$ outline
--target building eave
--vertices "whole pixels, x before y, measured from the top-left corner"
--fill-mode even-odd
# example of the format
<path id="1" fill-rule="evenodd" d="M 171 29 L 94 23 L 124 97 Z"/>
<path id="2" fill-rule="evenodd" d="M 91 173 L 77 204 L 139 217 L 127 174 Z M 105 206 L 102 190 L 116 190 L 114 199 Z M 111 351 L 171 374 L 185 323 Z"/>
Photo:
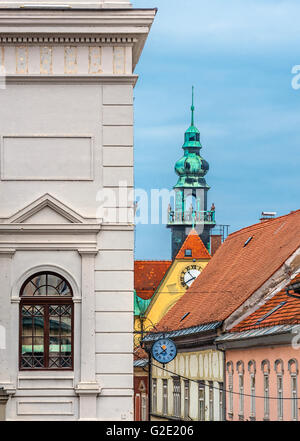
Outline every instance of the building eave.
<path id="1" fill-rule="evenodd" d="M 222 322 L 214 322 L 205 325 L 201 325 L 190 328 L 183 329 L 177 330 L 172 330 L 164 332 L 152 333 L 147 335 L 143 340 L 143 342 L 146 346 L 148 348 L 157 340 L 163 337 L 173 339 L 177 345 L 181 349 L 186 349 L 193 348 L 194 351 L 197 347 L 203 349 L 203 346 L 209 346 L 213 345 L 215 339 L 218 335 Z"/>
<path id="2" fill-rule="evenodd" d="M 290 345 L 294 334 L 300 330 L 300 325 L 278 325 L 270 327 L 254 329 L 233 333 L 227 333 L 220 336 L 215 339 L 215 343 L 217 347 L 226 350 L 261 346 L 280 345 Z"/>
<path id="3" fill-rule="evenodd" d="M 99 40 L 99 45 L 107 43 L 104 38 L 110 37 L 111 44 L 121 45 L 124 44 L 126 39 L 131 38 L 131 43 L 133 47 L 133 70 L 138 62 L 157 11 L 157 9 L 136 9 L 132 8 L 124 9 L 75 9 L 71 8 L 66 10 L 58 9 L 22 9 L 0 8 L 0 32 L 1 38 L 14 38 L 16 43 L 23 43 L 22 38 L 27 35 L 38 39 L 44 36 L 54 35 L 62 38 L 67 35 L 74 35 L 74 44 L 79 37 L 92 36 Z"/>

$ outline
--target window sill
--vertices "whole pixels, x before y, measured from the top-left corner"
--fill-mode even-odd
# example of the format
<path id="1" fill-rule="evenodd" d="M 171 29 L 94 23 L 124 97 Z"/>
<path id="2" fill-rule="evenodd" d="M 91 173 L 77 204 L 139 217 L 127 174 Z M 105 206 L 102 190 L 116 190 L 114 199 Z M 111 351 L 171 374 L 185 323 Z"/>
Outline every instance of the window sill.
<path id="1" fill-rule="evenodd" d="M 151 413 L 151 416 L 156 417 L 158 417 L 166 420 L 183 421 L 187 421 L 180 417 L 177 417 L 169 415 L 162 414 L 156 413 Z"/>
<path id="2" fill-rule="evenodd" d="M 30 370 L 20 370 L 18 373 L 18 379 L 23 379 L 23 378 L 27 379 L 31 378 L 34 379 L 38 378 L 47 379 L 55 379 L 53 380 L 62 379 L 74 379 L 74 371 L 72 370 L 39 370 L 32 369 Z"/>

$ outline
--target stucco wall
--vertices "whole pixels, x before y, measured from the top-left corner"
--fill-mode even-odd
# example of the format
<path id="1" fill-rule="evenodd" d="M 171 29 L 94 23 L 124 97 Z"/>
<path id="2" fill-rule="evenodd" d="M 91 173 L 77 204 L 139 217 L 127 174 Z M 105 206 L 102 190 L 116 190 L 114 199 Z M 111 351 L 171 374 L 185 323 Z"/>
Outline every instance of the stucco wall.
<path id="1" fill-rule="evenodd" d="M 174 416 L 173 383 L 172 376 L 181 375 L 181 419 L 184 419 L 184 382 L 185 378 L 190 379 L 189 417 L 193 420 L 198 420 L 199 410 L 198 380 L 205 384 L 205 420 L 210 420 L 209 409 L 209 382 L 213 382 L 214 420 L 218 421 L 220 419 L 219 392 L 220 383 L 223 383 L 223 353 L 219 351 L 209 350 L 195 352 L 179 352 L 174 360 L 164 367 L 157 362 L 153 360 L 152 376 L 157 379 L 157 414 L 163 414 L 163 379 L 168 380 L 168 412 L 166 416 Z"/>
<path id="2" fill-rule="evenodd" d="M 98 208 L 110 206 L 111 202 L 103 191 L 109 190 L 112 195 L 118 194 L 119 181 L 125 182 L 130 191 L 133 187 L 133 88 L 137 78 L 133 73 L 132 53 L 137 62 L 155 13 L 143 12 L 143 36 L 134 39 L 130 36 L 136 27 L 140 29 L 139 13 L 129 17 L 130 12 L 107 11 L 102 14 L 94 11 L 84 12 L 83 27 L 78 24 L 80 11 L 29 11 L 25 8 L 19 11 L 0 9 L 0 64 L 6 73 L 5 87 L 0 90 L 0 141 L 1 159 L 0 182 L 0 268 L 1 294 L 0 323 L 5 329 L 5 342 L 0 345 L 0 387 L 4 387 L 10 396 L 7 406 L 7 420 L 133 420 L 133 255 L 134 243 L 133 220 L 133 201 L 126 203 L 117 200 L 114 219 Z M 19 370 L 19 318 L 20 288 L 25 280 L 37 271 L 53 271 L 65 277 L 72 286 L 74 306 L 74 367 L 73 371 L 51 370 Z M 18 23 L 18 39 L 7 35 L 6 20 Z M 119 32 L 127 34 L 124 38 L 111 37 Z M 32 25 L 39 35 L 32 37 Z M 11 25 L 8 32 L 15 32 Z"/>
<path id="3" fill-rule="evenodd" d="M 255 405 L 256 409 L 255 416 L 256 420 L 264 420 L 264 375 L 261 368 L 261 364 L 263 360 L 268 360 L 270 364 L 270 370 L 269 381 L 270 387 L 269 392 L 270 420 L 274 421 L 278 421 L 278 412 L 277 407 L 278 403 L 277 396 L 277 375 L 274 368 L 275 361 L 279 359 L 282 360 L 284 369 L 283 378 L 283 397 L 291 398 L 291 376 L 288 367 L 289 360 L 294 359 L 299 360 L 299 350 L 291 348 L 293 346 L 275 346 L 271 347 L 264 347 L 230 350 L 226 350 L 226 362 L 232 362 L 234 370 L 233 379 L 233 413 L 233 417 L 228 416 L 229 406 L 229 393 L 226 393 L 227 419 L 239 420 L 239 380 L 237 370 L 237 361 L 243 361 L 244 365 L 244 393 L 251 396 L 250 383 L 250 375 L 248 369 L 248 364 L 250 360 L 254 360 L 256 364 L 255 387 L 255 396 L 256 394 Z M 283 400 L 283 420 L 292 420 L 292 415 L 291 410 L 292 400 Z M 250 420 L 250 396 L 244 396 L 244 420 Z M 229 378 L 228 371 L 226 374 L 226 384 L 228 390 Z M 297 375 L 298 393 L 299 397 L 299 378 Z M 298 411 L 298 419 L 299 417 L 299 409 Z"/>

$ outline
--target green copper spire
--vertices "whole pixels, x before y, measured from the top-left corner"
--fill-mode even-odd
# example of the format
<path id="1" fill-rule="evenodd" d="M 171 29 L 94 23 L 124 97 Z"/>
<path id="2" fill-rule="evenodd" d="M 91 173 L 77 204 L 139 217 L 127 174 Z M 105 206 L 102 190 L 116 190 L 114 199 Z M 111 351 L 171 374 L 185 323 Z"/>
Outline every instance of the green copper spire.
<path id="1" fill-rule="evenodd" d="M 215 213 L 213 208 L 208 212 L 207 205 L 207 193 L 210 187 L 207 185 L 205 177 L 209 169 L 209 163 L 201 156 L 200 151 L 202 147 L 200 141 L 200 132 L 195 125 L 194 86 L 192 86 L 191 123 L 190 127 L 184 133 L 183 156 L 175 163 L 175 171 L 178 177 L 177 183 L 174 187 L 174 198 L 173 209 L 169 203 L 168 212 L 168 220 L 167 227 L 171 229 L 172 233 L 172 257 L 174 259 L 186 238 L 190 228 L 195 228 L 208 250 L 210 246 L 210 231 L 215 225 Z M 188 113 L 190 108 L 187 108 Z"/>
<path id="2" fill-rule="evenodd" d="M 192 86 L 192 95 L 191 116 L 191 124 L 190 126 L 185 133 L 184 140 L 185 141 L 183 146 L 184 150 L 186 148 L 191 148 L 198 149 L 198 152 L 201 147 L 202 147 L 200 141 L 200 133 L 196 126 L 194 124 L 194 113 L 195 109 L 194 104 L 194 86 Z"/>
<path id="3" fill-rule="evenodd" d="M 191 126 L 186 131 L 184 137 L 184 143 L 182 147 L 184 151 L 184 155 L 175 165 L 175 170 L 179 178 L 175 187 L 197 187 L 201 186 L 206 187 L 206 183 L 204 177 L 209 168 L 208 163 L 201 157 L 200 152 L 202 146 L 200 142 L 200 132 L 194 124 L 194 113 L 195 109 L 194 102 L 194 86 L 192 86 L 192 94 L 191 117 Z"/>
<path id="4" fill-rule="evenodd" d="M 191 114 L 191 126 L 194 126 L 194 109 L 195 111 L 194 102 L 194 86 L 192 86 L 192 99 Z"/>

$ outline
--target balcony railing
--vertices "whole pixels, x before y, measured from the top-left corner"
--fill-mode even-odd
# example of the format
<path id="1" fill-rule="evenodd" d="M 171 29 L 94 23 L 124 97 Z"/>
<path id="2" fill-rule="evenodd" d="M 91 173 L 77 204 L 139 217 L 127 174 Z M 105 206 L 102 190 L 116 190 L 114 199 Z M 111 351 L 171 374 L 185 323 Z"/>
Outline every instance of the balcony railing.
<path id="1" fill-rule="evenodd" d="M 215 224 L 215 211 L 190 211 L 192 210 L 181 212 L 183 211 L 174 211 L 170 210 L 168 213 L 168 225 L 175 224 L 185 224 L 190 225 L 195 224 L 193 225 L 202 224 Z"/>

